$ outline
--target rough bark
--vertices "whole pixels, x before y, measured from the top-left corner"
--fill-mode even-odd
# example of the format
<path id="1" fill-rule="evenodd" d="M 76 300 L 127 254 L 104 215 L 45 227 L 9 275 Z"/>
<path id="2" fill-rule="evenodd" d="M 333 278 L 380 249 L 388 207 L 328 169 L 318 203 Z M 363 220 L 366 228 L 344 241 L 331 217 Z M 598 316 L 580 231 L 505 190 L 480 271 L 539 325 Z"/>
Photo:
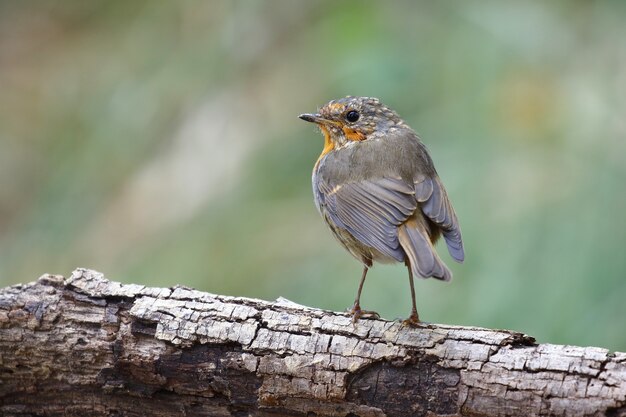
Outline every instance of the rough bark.
<path id="1" fill-rule="evenodd" d="M 35 283 L 0 289 L 0 413 L 4 416 L 144 416 L 464 416 L 626 416 L 626 353 L 609 353 L 607 349 L 538 344 L 530 336 L 508 331 L 437 325 L 412 328 L 393 321 L 363 319 L 354 326 L 345 314 L 303 307 L 284 300 L 273 302 L 208 294 L 183 287 L 155 288 L 111 282 L 95 271 L 77 269 L 69 279 L 45 274 Z"/>

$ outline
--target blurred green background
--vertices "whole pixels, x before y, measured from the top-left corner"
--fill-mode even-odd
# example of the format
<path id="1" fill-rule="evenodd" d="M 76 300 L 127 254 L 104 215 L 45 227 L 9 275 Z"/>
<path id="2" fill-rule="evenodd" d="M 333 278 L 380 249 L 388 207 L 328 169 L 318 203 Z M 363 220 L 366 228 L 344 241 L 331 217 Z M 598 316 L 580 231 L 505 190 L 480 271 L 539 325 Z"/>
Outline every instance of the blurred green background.
<path id="1" fill-rule="evenodd" d="M 545 342 L 602 346 L 626 352 L 626 1 L 407 1 L 403 2 L 309 1 L 68 1 L 0 2 L 0 286 L 33 280 L 45 272 L 65 274 L 80 266 L 101 270 L 111 279 L 157 286 L 181 284 L 216 293 L 272 299 L 282 296 L 306 305 L 342 310 L 352 303 L 362 268 L 333 239 L 313 206 L 309 174 L 322 148 L 322 135 L 296 116 L 346 94 L 378 96 L 420 133 L 431 152 L 460 218 L 467 252 L 465 265 L 454 264 L 442 245 L 439 251 L 456 276 L 450 284 L 425 279 L 417 282 L 418 305 L 422 318 L 432 322 L 514 329 L 528 333 Z M 389 318 L 406 317 L 410 309 L 409 287 L 404 266 L 376 266 L 365 285 L 362 305 Z"/>

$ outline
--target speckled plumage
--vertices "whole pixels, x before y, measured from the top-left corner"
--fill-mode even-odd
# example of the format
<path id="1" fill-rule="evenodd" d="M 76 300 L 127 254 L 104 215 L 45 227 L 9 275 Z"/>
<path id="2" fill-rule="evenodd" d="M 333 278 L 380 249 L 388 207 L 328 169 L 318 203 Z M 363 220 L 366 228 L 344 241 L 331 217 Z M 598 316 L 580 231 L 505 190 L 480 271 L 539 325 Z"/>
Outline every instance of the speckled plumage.
<path id="1" fill-rule="evenodd" d="M 355 257 L 364 264 L 363 282 L 368 267 L 374 262 L 406 262 L 411 275 L 449 280 L 453 275 L 439 257 L 433 245 L 442 234 L 452 257 L 461 263 L 465 257 L 458 220 L 427 150 L 413 130 L 392 110 L 382 104 L 378 99 L 365 97 L 347 97 L 326 103 L 317 114 L 301 115 L 302 119 L 317 123 L 325 136 L 325 147 L 313 170 L 313 190 L 316 206 L 339 242 Z M 358 120 L 348 120 L 355 117 L 356 112 Z M 358 308 L 358 295 L 355 304 Z"/>

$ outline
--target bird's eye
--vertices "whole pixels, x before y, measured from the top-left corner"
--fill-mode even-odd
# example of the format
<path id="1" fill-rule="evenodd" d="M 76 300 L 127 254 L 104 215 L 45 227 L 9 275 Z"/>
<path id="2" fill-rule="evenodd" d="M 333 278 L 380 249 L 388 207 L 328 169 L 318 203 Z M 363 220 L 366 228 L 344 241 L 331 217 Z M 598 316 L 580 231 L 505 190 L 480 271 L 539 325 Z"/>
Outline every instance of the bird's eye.
<path id="1" fill-rule="evenodd" d="M 350 110 L 345 116 L 347 121 L 351 123 L 356 122 L 359 118 L 360 116 L 358 112 L 354 110 Z"/>

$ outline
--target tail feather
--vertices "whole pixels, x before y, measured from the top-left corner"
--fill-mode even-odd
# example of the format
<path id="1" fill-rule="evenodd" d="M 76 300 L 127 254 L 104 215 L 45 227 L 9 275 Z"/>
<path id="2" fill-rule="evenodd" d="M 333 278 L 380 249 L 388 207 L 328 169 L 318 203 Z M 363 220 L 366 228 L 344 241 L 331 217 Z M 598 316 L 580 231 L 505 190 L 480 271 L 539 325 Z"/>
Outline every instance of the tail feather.
<path id="1" fill-rule="evenodd" d="M 446 281 L 449 281 L 452 277 L 452 273 L 438 256 L 431 242 L 425 227 L 413 218 L 401 225 L 398 230 L 399 243 L 407 255 L 410 266 L 414 275 L 424 278 L 432 277 Z"/>

